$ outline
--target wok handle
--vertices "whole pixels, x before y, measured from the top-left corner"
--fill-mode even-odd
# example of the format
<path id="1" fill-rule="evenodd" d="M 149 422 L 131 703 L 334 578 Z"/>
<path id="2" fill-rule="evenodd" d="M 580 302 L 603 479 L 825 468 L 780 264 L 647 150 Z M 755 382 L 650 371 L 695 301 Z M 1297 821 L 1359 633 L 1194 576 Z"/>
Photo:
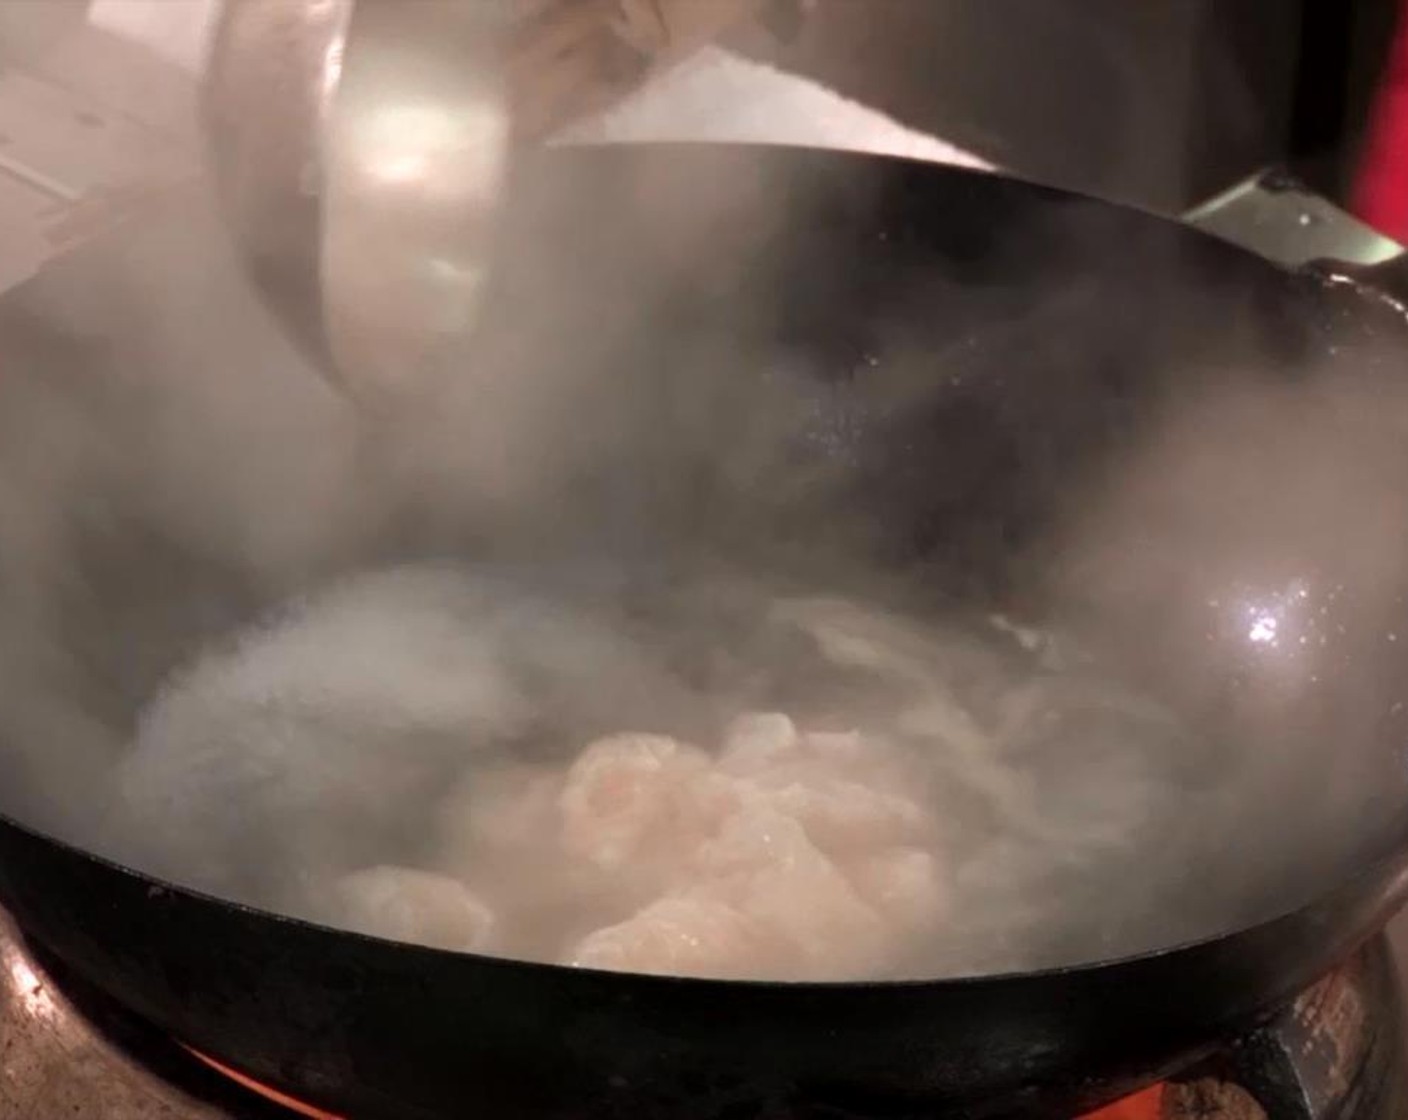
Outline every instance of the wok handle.
<path id="1" fill-rule="evenodd" d="M 1401 252 L 1396 256 L 1376 263 L 1368 264 L 1331 258 L 1320 258 L 1303 265 L 1304 270 L 1330 283 L 1348 284 L 1367 296 L 1387 305 L 1393 310 L 1408 318 L 1408 252 Z"/>
<path id="2" fill-rule="evenodd" d="M 1262 171 L 1184 214 L 1184 220 L 1194 227 L 1264 257 L 1293 271 L 1303 271 L 1331 283 L 1348 284 L 1408 315 L 1408 253 L 1398 244 L 1317 194 L 1289 174 L 1276 169 Z"/>

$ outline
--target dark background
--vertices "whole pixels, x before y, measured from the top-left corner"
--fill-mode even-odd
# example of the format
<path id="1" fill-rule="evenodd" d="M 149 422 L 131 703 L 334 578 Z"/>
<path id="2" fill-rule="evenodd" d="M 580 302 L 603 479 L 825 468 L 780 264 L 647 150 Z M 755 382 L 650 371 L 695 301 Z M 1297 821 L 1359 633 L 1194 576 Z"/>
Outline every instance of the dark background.
<path id="1" fill-rule="evenodd" d="M 1396 19 L 1398 0 L 818 0 L 815 11 L 789 46 L 765 46 L 759 39 L 737 44 L 788 69 L 806 74 L 918 128 L 982 155 L 1019 175 L 1163 210 L 1185 210 L 1267 164 L 1290 165 L 1318 189 L 1341 201 L 1347 196 L 1368 112 Z"/>

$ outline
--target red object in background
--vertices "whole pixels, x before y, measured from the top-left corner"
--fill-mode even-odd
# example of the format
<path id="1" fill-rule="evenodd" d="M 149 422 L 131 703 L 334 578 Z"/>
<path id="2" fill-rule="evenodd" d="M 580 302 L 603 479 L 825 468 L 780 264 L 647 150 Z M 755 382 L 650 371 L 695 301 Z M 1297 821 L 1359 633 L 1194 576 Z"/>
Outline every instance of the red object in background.
<path id="1" fill-rule="evenodd" d="M 1408 0 L 1403 0 L 1399 22 L 1384 78 L 1381 85 L 1355 190 L 1353 209 L 1358 217 L 1399 242 L 1408 244 Z"/>

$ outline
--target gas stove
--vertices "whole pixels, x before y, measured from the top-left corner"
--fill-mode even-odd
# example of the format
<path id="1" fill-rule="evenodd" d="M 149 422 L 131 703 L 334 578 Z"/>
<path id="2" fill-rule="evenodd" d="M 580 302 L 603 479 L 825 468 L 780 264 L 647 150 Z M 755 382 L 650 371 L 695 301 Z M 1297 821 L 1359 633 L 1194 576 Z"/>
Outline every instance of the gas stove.
<path id="1" fill-rule="evenodd" d="M 22 933 L 0 911 L 0 1120 L 22 1120 L 67 1116 L 90 1120 L 292 1120 L 300 1117 L 343 1120 L 274 1094 L 191 1052 L 70 976 L 27 943 Z M 1404 1007 L 1388 939 L 1381 936 L 1304 994 L 1257 1033 L 1227 1045 L 1173 1079 L 1093 1115 L 1100 1120 L 1394 1120 L 1408 1116 L 1408 1050 L 1405 1046 Z"/>

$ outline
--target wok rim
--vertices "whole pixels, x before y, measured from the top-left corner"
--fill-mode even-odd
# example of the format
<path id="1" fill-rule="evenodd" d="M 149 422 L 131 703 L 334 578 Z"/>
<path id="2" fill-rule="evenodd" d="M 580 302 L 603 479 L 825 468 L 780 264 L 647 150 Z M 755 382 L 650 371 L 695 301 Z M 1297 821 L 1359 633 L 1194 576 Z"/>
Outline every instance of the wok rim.
<path id="1" fill-rule="evenodd" d="M 922 978 L 843 980 L 803 980 L 735 979 L 610 970 L 442 948 L 366 934 L 232 900 L 165 880 L 26 824 L 0 810 L 0 827 L 9 828 L 62 853 L 134 882 L 150 900 L 167 894 L 213 909 L 238 913 L 268 925 L 295 929 L 324 939 L 329 936 L 441 961 L 471 962 L 475 965 L 531 971 L 545 976 L 580 975 L 607 982 L 617 979 L 659 987 L 685 986 L 698 991 L 728 991 L 878 992 L 968 988 L 1044 980 L 1065 980 L 1144 964 L 1214 946 L 1229 939 L 1257 935 L 1317 909 L 1333 907 L 1339 895 L 1357 896 L 1370 882 L 1388 877 L 1396 882 L 1386 893 L 1385 910 L 1394 911 L 1408 898 L 1408 824 L 1399 829 L 1397 842 L 1309 899 L 1247 925 L 1132 954 L 1030 970 Z M 1390 875 L 1390 869 L 1395 863 L 1403 865 Z"/>

